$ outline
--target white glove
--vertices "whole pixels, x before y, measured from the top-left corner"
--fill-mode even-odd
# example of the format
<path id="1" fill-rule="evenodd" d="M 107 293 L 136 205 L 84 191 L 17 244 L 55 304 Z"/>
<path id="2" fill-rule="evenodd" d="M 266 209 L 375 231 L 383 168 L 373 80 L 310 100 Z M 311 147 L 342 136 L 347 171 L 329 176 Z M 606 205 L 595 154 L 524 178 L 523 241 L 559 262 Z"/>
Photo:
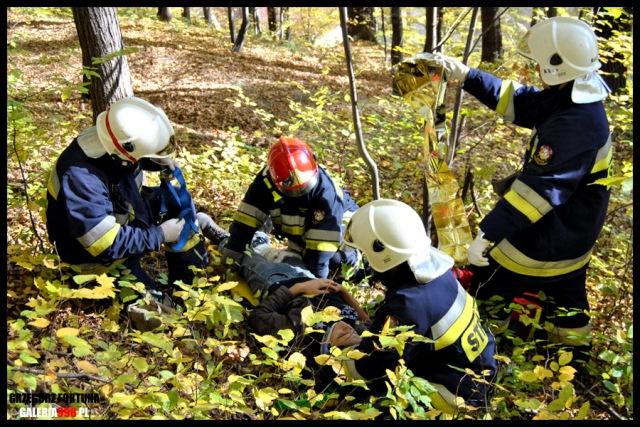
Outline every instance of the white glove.
<path id="1" fill-rule="evenodd" d="M 436 53 L 434 54 L 434 58 L 443 65 L 444 69 L 448 72 L 450 76 L 453 80 L 458 80 L 461 84 L 465 81 L 470 68 L 459 60 L 455 58 Z"/>
<path id="2" fill-rule="evenodd" d="M 470 245 L 468 249 L 468 260 L 470 264 L 477 266 L 483 267 L 489 265 L 489 260 L 484 254 L 487 249 L 491 244 L 491 242 L 483 238 L 484 232 L 480 230 L 473 242 Z"/>
<path id="3" fill-rule="evenodd" d="M 207 214 L 203 212 L 198 212 L 196 215 L 196 220 L 199 227 L 203 230 L 209 227 L 213 227 L 214 222 L 212 218 Z"/>
<path id="4" fill-rule="evenodd" d="M 181 233 L 186 223 L 184 219 L 173 218 L 175 219 L 170 219 L 164 222 L 159 226 L 163 234 L 164 242 L 170 243 L 178 241 Z"/>

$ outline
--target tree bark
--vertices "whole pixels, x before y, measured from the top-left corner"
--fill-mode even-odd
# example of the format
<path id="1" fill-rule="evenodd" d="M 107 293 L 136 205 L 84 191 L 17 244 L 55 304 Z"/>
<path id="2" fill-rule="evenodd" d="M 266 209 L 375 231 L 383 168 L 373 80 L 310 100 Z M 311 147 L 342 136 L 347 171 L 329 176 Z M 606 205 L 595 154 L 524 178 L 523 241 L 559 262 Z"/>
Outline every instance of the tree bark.
<path id="1" fill-rule="evenodd" d="M 278 30 L 278 22 L 277 17 L 279 13 L 277 12 L 279 12 L 277 7 L 269 7 L 267 8 L 268 18 L 268 25 L 269 31 L 273 34 L 271 35 L 275 35 Z"/>
<path id="2" fill-rule="evenodd" d="M 121 32 L 115 7 L 73 7 L 72 10 L 80 44 L 83 55 L 83 66 L 92 66 L 91 58 L 99 58 L 111 53 L 116 52 L 124 48 Z M 118 56 L 96 66 L 101 79 L 93 78 L 89 87 L 89 91 L 92 104 L 94 122 L 98 115 L 117 99 L 133 96 L 128 60 L 126 56 Z"/>
<path id="3" fill-rule="evenodd" d="M 256 7 L 249 7 L 249 12 L 250 18 L 253 24 L 254 32 L 255 35 L 260 35 L 261 33 L 261 29 L 258 11 Z"/>
<path id="4" fill-rule="evenodd" d="M 377 166 L 369 154 L 364 141 L 357 102 L 357 94 L 354 75 L 350 45 L 347 26 L 347 12 L 345 7 L 339 7 L 341 25 L 343 40 L 343 44 L 350 86 L 350 91 L 354 128 L 359 151 L 365 162 L 368 166 L 372 180 L 372 187 L 373 199 L 376 200 L 380 198 L 379 187 L 379 179 Z"/>
<path id="5" fill-rule="evenodd" d="M 426 52 L 433 52 L 434 49 L 437 43 L 437 9 L 440 8 L 432 7 L 426 7 L 426 12 L 425 43 L 423 51 Z"/>
<path id="6" fill-rule="evenodd" d="M 280 29 L 281 33 L 284 31 L 284 39 L 290 41 L 292 37 L 292 33 L 291 26 L 289 20 L 289 7 L 280 7 Z M 282 34 L 279 38 L 283 39 Z"/>
<path id="7" fill-rule="evenodd" d="M 403 46 L 403 24 L 401 11 L 401 7 L 392 7 L 391 10 L 392 32 L 392 37 L 391 60 L 392 65 L 395 65 L 403 60 L 403 53 L 401 50 Z"/>
<path id="8" fill-rule="evenodd" d="M 236 41 L 235 27 L 234 22 L 234 12 L 233 7 L 228 7 L 227 9 L 229 30 L 231 41 L 234 45 Z"/>
<path id="9" fill-rule="evenodd" d="M 435 49 L 438 53 L 442 51 L 442 47 L 441 45 L 443 34 L 444 12 L 444 8 L 442 7 L 437 7 L 437 24 L 436 37 L 437 41 L 436 42 L 436 46 L 439 46 Z"/>
<path id="10" fill-rule="evenodd" d="M 242 22 L 234 45 L 232 50 L 235 52 L 239 52 L 241 49 L 245 40 L 247 29 L 249 22 L 249 12 L 248 7 L 242 7 Z"/>
<path id="11" fill-rule="evenodd" d="M 384 7 L 380 7 L 381 13 L 381 23 L 382 31 L 384 46 L 384 53 L 383 64 L 386 64 L 387 54 L 387 40 L 386 35 L 385 24 Z"/>
<path id="12" fill-rule="evenodd" d="M 190 8 L 188 7 L 183 7 L 183 11 L 182 16 L 183 18 L 190 22 L 191 20 Z"/>
<path id="13" fill-rule="evenodd" d="M 502 40 L 500 24 L 500 20 L 497 16 L 499 7 L 481 7 L 481 13 L 482 29 L 483 33 L 482 38 L 482 46 L 481 61 L 486 62 L 494 62 L 501 58 L 503 53 Z"/>
<path id="14" fill-rule="evenodd" d="M 363 40 L 376 42 L 375 32 L 376 34 L 376 24 L 373 7 L 348 7 L 348 16 L 349 20 L 348 25 L 348 34 L 355 40 Z"/>
<path id="15" fill-rule="evenodd" d="M 221 30 L 221 26 L 215 14 L 215 13 L 212 12 L 211 7 L 203 7 L 203 15 L 206 21 L 210 26 L 212 25 L 216 31 L 220 31 Z"/>
<path id="16" fill-rule="evenodd" d="M 555 7 L 548 7 L 546 11 L 546 16 L 549 18 L 557 16 L 557 8 Z"/>
<path id="17" fill-rule="evenodd" d="M 168 7 L 160 7 L 159 6 L 157 15 L 160 20 L 163 21 L 167 22 L 171 21 L 172 17 L 170 10 Z"/>
<path id="18" fill-rule="evenodd" d="M 605 14 L 602 7 L 596 12 L 594 11 L 595 17 L 594 32 L 598 38 L 609 39 L 617 32 L 626 32 L 631 33 L 632 27 L 631 23 L 632 7 L 623 7 L 624 11 L 620 17 L 615 19 L 609 14 Z M 627 76 L 627 68 L 624 62 L 624 57 L 622 53 L 615 51 L 611 57 L 606 58 L 601 55 L 600 60 L 602 64 L 600 71 L 603 78 L 613 93 L 625 88 Z"/>

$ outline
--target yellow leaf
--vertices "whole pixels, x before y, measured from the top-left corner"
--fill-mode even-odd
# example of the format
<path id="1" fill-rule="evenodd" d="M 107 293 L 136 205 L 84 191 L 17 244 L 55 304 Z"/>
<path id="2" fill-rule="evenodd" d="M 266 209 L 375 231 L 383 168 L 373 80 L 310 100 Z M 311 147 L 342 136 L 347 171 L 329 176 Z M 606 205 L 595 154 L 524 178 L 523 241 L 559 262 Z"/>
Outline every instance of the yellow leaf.
<path id="1" fill-rule="evenodd" d="M 568 364 L 572 359 L 573 355 L 572 356 L 572 352 L 565 352 L 561 353 L 558 359 L 558 363 L 560 366 Z"/>
<path id="2" fill-rule="evenodd" d="M 285 388 L 282 388 L 278 390 L 279 395 L 280 394 L 289 394 L 293 393 L 293 391 L 289 389 Z"/>
<path id="3" fill-rule="evenodd" d="M 367 355 L 367 354 L 359 350 L 355 349 L 347 352 L 347 357 L 354 360 L 358 360 Z"/>
<path id="4" fill-rule="evenodd" d="M 34 326 L 38 328 L 43 328 L 47 327 L 50 323 L 50 321 L 44 318 L 37 318 L 27 324 Z"/>
<path id="5" fill-rule="evenodd" d="M 56 331 L 56 336 L 60 338 L 62 338 L 66 336 L 78 336 L 79 332 L 79 330 L 75 328 L 61 328 Z"/>
<path id="6" fill-rule="evenodd" d="M 97 374 L 99 371 L 97 367 L 88 361 L 82 360 L 76 362 L 76 366 L 81 370 L 84 372 L 91 374 Z"/>
<path id="7" fill-rule="evenodd" d="M 537 378 L 541 380 L 544 380 L 545 378 L 549 378 L 553 377 L 553 372 L 550 370 L 539 365 L 535 367 L 533 371 Z"/>
<path id="8" fill-rule="evenodd" d="M 326 354 L 322 354 L 314 357 L 315 362 L 320 366 L 325 365 L 330 357 L 330 355 Z"/>
<path id="9" fill-rule="evenodd" d="M 236 281 L 230 281 L 232 282 L 227 282 L 220 285 L 216 288 L 217 293 L 218 292 L 221 292 L 235 288 L 239 283 Z"/>
<path id="10" fill-rule="evenodd" d="M 519 379 L 525 382 L 534 382 L 538 381 L 538 379 L 534 372 L 527 370 L 528 371 L 523 371 L 519 373 Z"/>
<path id="11" fill-rule="evenodd" d="M 301 352 L 295 352 L 282 364 L 282 368 L 286 371 L 293 370 L 294 373 L 299 374 L 305 366 L 306 362 L 306 358 Z"/>

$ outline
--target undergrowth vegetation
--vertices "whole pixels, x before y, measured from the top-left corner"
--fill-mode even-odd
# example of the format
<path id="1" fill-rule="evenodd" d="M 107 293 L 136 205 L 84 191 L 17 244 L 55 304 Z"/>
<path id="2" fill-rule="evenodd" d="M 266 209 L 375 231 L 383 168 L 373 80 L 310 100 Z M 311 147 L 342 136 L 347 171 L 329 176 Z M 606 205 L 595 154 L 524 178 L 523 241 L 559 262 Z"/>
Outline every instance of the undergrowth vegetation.
<path id="1" fill-rule="evenodd" d="M 93 418 L 224 419 L 355 419 L 391 418 L 544 419 L 633 418 L 633 327 L 632 128 L 633 102 L 631 78 L 626 91 L 605 101 L 615 141 L 612 194 L 607 221 L 594 251 L 587 282 L 594 332 L 592 358 L 585 373 L 577 375 L 571 351 L 551 351 L 545 342 L 525 342 L 509 334 L 500 337 L 497 357 L 502 367 L 495 394 L 486 408 L 467 408 L 452 416 L 433 409 L 427 396 L 432 386 L 401 364 L 388 373 L 388 393 L 357 400 L 348 390 L 367 388 L 340 375 L 333 386 L 317 390 L 311 372 L 313 366 L 334 364 L 341 359 L 363 357 L 358 352 L 336 351 L 311 361 L 290 345 L 294 334 L 286 329 L 273 336 L 251 335 L 244 322 L 251 305 L 234 294 L 235 278 L 221 263 L 217 247 L 209 246 L 211 262 L 192 284 L 177 283 L 173 296 L 184 305 L 177 313 L 163 317 L 162 326 L 148 333 L 132 330 L 121 310 L 125 301 L 144 295 L 144 289 L 126 270 L 116 269 L 97 275 L 80 275 L 61 262 L 46 237 L 45 218 L 47 176 L 56 157 L 81 130 L 91 125 L 91 106 L 79 98 L 83 91 L 81 54 L 69 8 L 11 8 L 8 14 L 7 119 L 7 392 L 99 393 L 103 402 L 91 406 Z M 245 190 L 264 162 L 268 146 L 278 134 L 298 135 L 313 147 L 320 161 L 361 205 L 372 199 L 370 177 L 356 149 L 342 46 L 313 48 L 313 36 L 335 27 L 338 17 L 314 8 L 292 8 L 294 41 L 278 43 L 269 38 L 250 35 L 241 53 L 232 55 L 227 32 L 215 32 L 198 16 L 189 24 L 175 16 L 171 23 L 158 22 L 154 8 L 118 8 L 136 94 L 162 107 L 175 125 L 179 146 L 177 157 L 198 210 L 208 212 L 226 229 Z M 371 155 L 380 167 L 382 197 L 399 199 L 422 211 L 420 158 L 423 134 L 419 117 L 391 91 L 389 71 L 380 46 L 356 42 L 354 52 L 364 136 Z M 467 95 L 462 110 L 465 121 L 453 170 L 461 182 L 468 167 L 473 171 L 475 201 L 465 201 L 473 229 L 496 201 L 489 182 L 494 175 L 505 176 L 516 169 L 530 132 L 508 125 Z M 479 66 L 502 76 L 536 84 L 535 75 L 509 53 L 503 63 Z M 383 296 L 375 284 L 344 283 L 370 313 Z M 504 16 L 505 51 L 511 53 L 524 24 L 515 10 Z M 378 338 L 381 346 L 400 350 L 413 336 L 411 330 L 393 328 Z M 620 34 L 601 47 L 621 52 L 631 66 L 632 46 L 629 34 Z M 161 281 L 167 281 L 165 261 L 155 253 L 144 258 L 145 267 Z M 335 318 L 335 313 L 329 310 L 303 313 L 307 326 Z M 405 50 L 418 53 L 421 39 L 411 32 Z M 460 54 L 464 41 L 454 37 L 448 44 L 448 53 Z M 453 22 L 461 8 L 447 8 L 446 22 Z M 19 405 L 8 405 L 7 416 L 15 419 Z M 447 106 L 453 105 L 456 86 L 447 92 Z M 474 52 L 469 63 L 477 66 L 480 53 Z M 158 183 L 157 177 L 147 175 L 148 184 Z"/>

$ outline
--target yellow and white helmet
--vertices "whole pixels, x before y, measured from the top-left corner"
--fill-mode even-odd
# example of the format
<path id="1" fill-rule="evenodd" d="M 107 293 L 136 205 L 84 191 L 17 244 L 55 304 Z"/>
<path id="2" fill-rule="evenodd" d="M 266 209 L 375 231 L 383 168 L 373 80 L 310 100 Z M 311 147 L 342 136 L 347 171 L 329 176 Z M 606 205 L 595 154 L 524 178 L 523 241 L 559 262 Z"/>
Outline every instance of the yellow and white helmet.
<path id="1" fill-rule="evenodd" d="M 148 158 L 163 159 L 171 156 L 175 148 L 173 142 L 174 129 L 163 110 L 138 97 L 130 97 L 121 99 L 115 102 L 105 111 L 99 114 L 96 123 L 98 136 L 107 153 L 115 155 L 128 162 L 135 163 L 142 158 Z"/>
<path id="2" fill-rule="evenodd" d="M 389 199 L 378 199 L 362 206 L 354 213 L 347 227 L 344 240 L 346 244 L 362 251 L 373 269 L 378 272 L 385 272 L 411 259 L 415 254 L 428 254 L 430 250 L 430 240 L 427 236 L 424 226 L 420 217 L 411 207 L 400 201 Z"/>

